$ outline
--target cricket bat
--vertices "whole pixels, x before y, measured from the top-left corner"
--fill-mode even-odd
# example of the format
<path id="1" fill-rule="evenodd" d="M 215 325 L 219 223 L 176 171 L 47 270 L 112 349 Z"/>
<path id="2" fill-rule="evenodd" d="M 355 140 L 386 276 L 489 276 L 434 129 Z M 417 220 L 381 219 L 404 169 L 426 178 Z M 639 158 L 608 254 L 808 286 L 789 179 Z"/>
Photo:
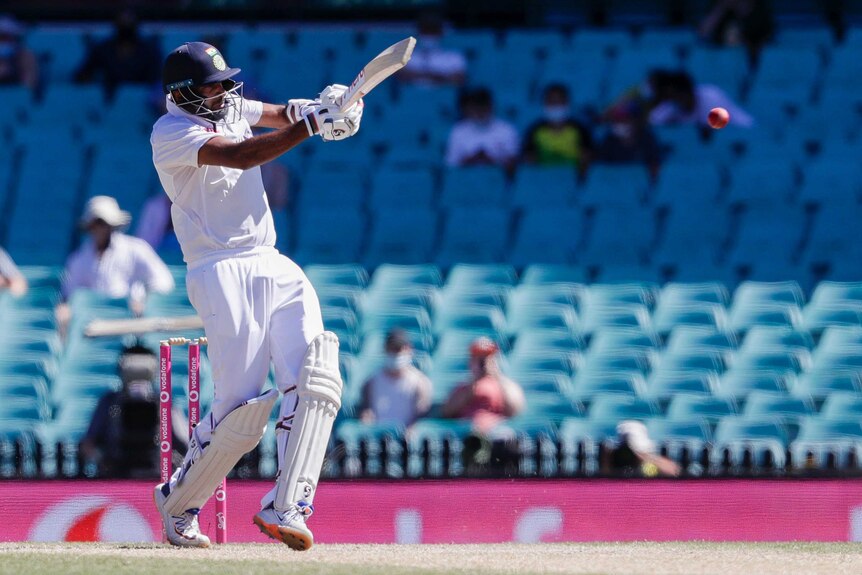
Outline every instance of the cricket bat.
<path id="1" fill-rule="evenodd" d="M 183 330 L 195 330 L 203 328 L 203 321 L 197 316 L 191 315 L 189 316 L 165 317 L 149 317 L 107 320 L 93 320 L 85 328 L 84 335 L 88 337 L 110 336 L 127 335 L 125 334 L 137 335 L 154 332 L 175 332 Z"/>
<path id="2" fill-rule="evenodd" d="M 411 36 L 394 44 L 373 58 L 359 73 L 342 97 L 342 101 L 339 106 L 340 111 L 344 111 L 372 90 L 384 80 L 405 66 L 410 59 L 417 40 Z"/>

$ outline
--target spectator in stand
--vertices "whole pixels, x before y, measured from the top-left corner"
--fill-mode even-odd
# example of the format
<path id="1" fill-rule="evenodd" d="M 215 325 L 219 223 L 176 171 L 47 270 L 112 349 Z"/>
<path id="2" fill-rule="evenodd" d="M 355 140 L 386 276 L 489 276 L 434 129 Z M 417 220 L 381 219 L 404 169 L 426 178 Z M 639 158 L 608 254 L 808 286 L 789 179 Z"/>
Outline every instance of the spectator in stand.
<path id="1" fill-rule="evenodd" d="M 160 81 L 162 60 L 160 48 L 155 38 L 145 38 L 140 35 L 137 20 L 133 12 L 125 11 L 119 14 L 115 21 L 115 31 L 114 35 L 92 46 L 75 75 L 75 81 L 81 83 L 101 82 L 110 98 L 118 86 L 122 84 L 134 83 L 155 85 Z"/>
<path id="2" fill-rule="evenodd" d="M 629 89 L 622 94 L 601 114 L 600 121 L 604 123 L 623 116 L 629 117 L 643 124 L 648 123 L 650 112 L 655 106 L 669 98 L 674 72 L 663 69 L 653 69 L 648 74 L 644 82 Z"/>
<path id="3" fill-rule="evenodd" d="M 775 29 L 774 17 L 769 0 L 717 0 L 710 11 L 702 22 L 699 30 L 701 37 L 720 45 L 729 46 L 745 45 L 751 64 L 756 65 L 762 48 L 773 36 Z"/>
<path id="4" fill-rule="evenodd" d="M 543 166 L 574 166 L 582 176 L 588 167 L 592 152 L 592 138 L 590 129 L 573 118 L 568 90 L 563 84 L 551 84 L 546 87 L 543 96 L 543 118 L 528 129 L 523 142 L 523 155 L 526 162 Z"/>
<path id="5" fill-rule="evenodd" d="M 407 427 L 426 414 L 431 406 L 432 385 L 428 377 L 412 364 L 413 348 L 405 332 L 399 329 L 394 329 L 388 333 L 384 344 L 386 356 L 383 367 L 363 384 L 360 418 L 364 423 L 393 423 Z"/>
<path id="6" fill-rule="evenodd" d="M 80 443 L 80 451 L 87 468 L 94 468 L 101 477 L 151 477 L 157 468 L 158 455 L 157 426 L 158 399 L 155 386 L 158 361 L 153 351 L 143 346 L 133 346 L 123 351 L 118 364 L 122 388 L 118 391 L 110 391 L 100 399 L 92 416 L 89 428 Z M 187 421 L 181 411 L 175 409 L 172 413 L 173 429 L 179 431 L 187 428 Z M 174 440 L 176 446 L 186 446 L 188 442 L 182 433 L 175 433 Z M 174 456 L 180 460 L 183 454 L 179 453 Z"/>
<path id="7" fill-rule="evenodd" d="M 604 450 L 602 464 L 604 473 L 632 477 L 678 476 L 681 470 L 677 463 L 658 454 L 655 444 L 650 438 L 646 427 L 642 422 L 633 420 L 621 421 L 617 426 L 617 436 L 616 440 L 608 444 Z"/>
<path id="8" fill-rule="evenodd" d="M 705 134 L 711 134 L 707 121 L 709 111 L 716 107 L 725 108 L 729 113 L 733 125 L 748 128 L 754 126 L 754 118 L 739 106 L 718 86 L 707 84 L 695 84 L 691 76 L 685 72 L 677 72 L 672 75 L 667 98 L 651 110 L 649 117 L 650 123 L 654 125 L 683 124 L 693 124 L 701 128 Z"/>
<path id="9" fill-rule="evenodd" d="M 466 76 L 467 62 L 463 54 L 455 50 L 443 48 L 441 44 L 444 32 L 443 20 L 437 15 L 428 13 L 419 18 L 417 43 L 410 61 L 396 77 L 402 82 L 426 86 L 459 86 L 464 83 Z"/>
<path id="10" fill-rule="evenodd" d="M 519 152 L 519 139 L 516 129 L 509 123 L 494 116 L 493 99 L 490 91 L 485 88 L 476 88 L 463 93 L 459 101 L 462 119 L 453 126 L 448 139 L 446 158 L 446 164 L 451 167 L 479 166 L 484 165 L 500 166 L 509 171 L 513 169 Z"/>
<path id="11" fill-rule="evenodd" d="M 76 290 L 83 288 L 90 289 L 115 298 L 126 297 L 130 299 L 130 306 L 136 314 L 142 313 L 147 292 L 167 293 L 174 289 L 174 280 L 168 268 L 150 246 L 144 240 L 126 235 L 120 231 L 130 223 L 130 215 L 121 209 L 114 198 L 106 196 L 95 196 L 88 201 L 81 220 L 81 227 L 87 231 L 89 238 L 68 258 L 61 290 L 63 301 L 57 308 L 57 320 L 63 334 L 72 314 L 66 302 Z"/>
<path id="12" fill-rule="evenodd" d="M 12 259 L 6 251 L 0 248 L 0 291 L 8 289 L 11 294 L 17 297 L 24 295 L 28 289 L 28 283 Z"/>
<path id="13" fill-rule="evenodd" d="M 21 85 L 33 90 L 37 88 L 39 80 L 39 70 L 37 58 L 24 44 L 22 27 L 12 16 L 0 16 L 0 86 Z"/>
<path id="14" fill-rule="evenodd" d="M 496 343 L 485 336 L 474 341 L 470 347 L 470 380 L 454 389 L 442 407 L 442 417 L 471 420 L 472 432 L 464 441 L 464 462 L 469 474 L 476 475 L 491 471 L 505 471 L 516 465 L 518 454 L 512 431 L 505 424 L 505 420 L 522 412 L 526 404 L 523 391 L 519 385 L 506 377 L 500 371 L 497 360 L 499 349 Z"/>
<path id="15" fill-rule="evenodd" d="M 653 181 L 658 177 L 661 161 L 661 149 L 658 141 L 650 126 L 641 122 L 637 116 L 633 117 L 621 110 L 618 115 L 610 115 L 608 130 L 597 146 L 596 151 L 596 163 L 618 164 L 644 163 Z"/>

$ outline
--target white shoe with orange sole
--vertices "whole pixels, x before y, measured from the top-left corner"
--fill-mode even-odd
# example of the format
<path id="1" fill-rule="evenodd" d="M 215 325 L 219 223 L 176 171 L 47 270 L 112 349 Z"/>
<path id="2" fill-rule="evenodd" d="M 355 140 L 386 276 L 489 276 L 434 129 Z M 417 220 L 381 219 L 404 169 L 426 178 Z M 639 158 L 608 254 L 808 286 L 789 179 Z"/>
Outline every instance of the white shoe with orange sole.
<path id="1" fill-rule="evenodd" d="M 313 512 L 313 506 L 301 501 L 284 511 L 276 510 L 271 504 L 254 516 L 253 521 L 263 533 L 274 539 L 281 541 L 294 550 L 303 551 L 313 547 L 313 535 L 306 524 L 306 520 Z"/>

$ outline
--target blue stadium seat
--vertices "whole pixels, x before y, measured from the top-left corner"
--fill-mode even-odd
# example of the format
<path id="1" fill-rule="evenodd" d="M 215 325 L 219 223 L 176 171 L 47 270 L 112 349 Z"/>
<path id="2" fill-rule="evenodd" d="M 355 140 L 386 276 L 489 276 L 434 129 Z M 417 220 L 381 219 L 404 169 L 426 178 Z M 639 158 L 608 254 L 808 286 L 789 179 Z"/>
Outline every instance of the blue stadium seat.
<path id="1" fill-rule="evenodd" d="M 480 331 L 484 333 L 503 333 L 506 328 L 506 320 L 501 309 L 493 305 L 481 305 L 477 304 L 460 306 L 447 305 L 444 301 L 436 311 L 433 322 L 434 332 L 439 335 L 450 330 L 463 330 Z"/>
<path id="2" fill-rule="evenodd" d="M 833 204 L 845 205 L 858 203 L 862 195 L 862 188 L 859 183 L 862 171 L 859 166 L 836 158 L 823 157 L 808 164 L 805 169 L 804 183 L 799 193 L 799 202 L 812 205 Z"/>
<path id="3" fill-rule="evenodd" d="M 701 350 L 732 351 L 738 347 L 738 341 L 736 335 L 729 331 L 719 331 L 711 327 L 691 326 L 684 325 L 672 329 L 667 339 L 666 354 L 679 353 L 688 350 Z"/>
<path id="4" fill-rule="evenodd" d="M 694 395 L 681 394 L 672 398 L 667 409 L 667 420 L 700 420 L 710 423 L 715 423 L 726 417 L 738 413 L 738 406 L 734 400 L 715 396 L 708 396 L 700 394 Z"/>
<path id="5" fill-rule="evenodd" d="M 305 274 L 315 287 L 319 289 L 333 287 L 347 287 L 364 288 L 368 283 L 368 273 L 364 268 L 355 264 L 327 265 L 318 265 L 308 265 L 304 269 Z"/>
<path id="6" fill-rule="evenodd" d="M 490 285 L 511 286 L 517 284 L 517 276 L 515 270 L 510 264 L 455 264 L 446 276 L 446 288 L 467 287 L 485 287 Z"/>
<path id="7" fill-rule="evenodd" d="M 444 225 L 443 235 L 435 261 L 444 268 L 458 263 L 495 263 L 503 260 L 504 249 L 510 223 L 510 213 L 502 208 L 481 208 L 451 210 Z"/>
<path id="8" fill-rule="evenodd" d="M 654 236 L 655 224 L 652 212 L 646 209 L 604 206 L 595 213 L 592 223 L 592 232 L 586 244 L 577 255 L 578 263 L 599 268 L 608 263 L 608 253 L 614 253 L 613 263 L 618 266 L 623 265 L 637 266 L 645 263 Z"/>
<path id="9" fill-rule="evenodd" d="M 746 78 L 748 68 L 747 57 L 744 48 L 695 46 L 691 51 L 686 62 L 686 67 L 699 82 L 717 85 L 727 90 L 732 97 L 738 97 Z"/>
<path id="10" fill-rule="evenodd" d="M 378 210 L 396 208 L 430 209 L 434 200 L 434 182 L 433 175 L 429 169 L 418 167 L 391 167 L 381 166 L 374 174 L 371 187 L 370 200 L 371 206 Z"/>
<path id="11" fill-rule="evenodd" d="M 515 342 L 512 354 L 516 355 L 538 353 L 546 351 L 559 351 L 570 352 L 584 349 L 584 341 L 577 335 L 568 330 L 537 328 L 535 329 L 524 329 L 519 332 Z"/>
<path id="12" fill-rule="evenodd" d="M 617 206 L 623 208 L 636 208 L 644 202 L 650 182 L 647 170 L 641 165 L 624 166 L 599 164 L 591 167 L 586 181 L 580 190 L 578 201 L 581 206 L 593 207 Z"/>
<path id="13" fill-rule="evenodd" d="M 620 395 L 633 398 L 643 393 L 646 383 L 642 374 L 635 371 L 621 371 L 613 373 L 597 374 L 577 374 L 572 380 L 570 398 L 584 402 L 591 402 L 608 397 Z"/>
<path id="14" fill-rule="evenodd" d="M 396 288 L 410 288 L 419 286 L 436 288 L 442 286 L 442 275 L 439 268 L 432 264 L 417 264 L 409 265 L 385 264 L 377 267 L 373 275 L 369 289 Z"/>
<path id="15" fill-rule="evenodd" d="M 674 162 L 662 168 L 658 181 L 652 195 L 653 203 L 658 206 L 665 206 L 672 209 L 688 210 L 694 208 L 710 208 L 718 205 L 719 197 L 722 185 L 722 175 L 718 166 L 714 165 L 703 166 L 699 164 L 695 165 L 691 162 Z M 684 129 L 688 133 L 696 134 L 695 130 L 688 126 L 682 126 L 677 129 Z"/>
<path id="16" fill-rule="evenodd" d="M 743 349 L 752 349 L 772 347 L 809 350 L 814 347 L 814 343 L 809 333 L 802 331 L 798 331 L 791 328 L 779 326 L 766 326 L 758 325 L 750 328 L 745 336 L 743 343 Z"/>
<path id="17" fill-rule="evenodd" d="M 439 219 L 436 213 L 427 209 L 405 208 L 380 209 L 373 220 L 369 236 L 368 245 L 362 260 L 371 268 L 385 263 L 396 264 L 416 264 L 430 261 L 432 250 L 435 244 Z"/>
<path id="18" fill-rule="evenodd" d="M 799 375 L 794 385 L 790 390 L 791 394 L 806 397 L 811 397 L 816 401 L 821 401 L 837 393 L 848 393 L 862 398 L 862 369 L 830 369 L 816 369 Z"/>
<path id="19" fill-rule="evenodd" d="M 772 348 L 744 348 L 737 352 L 733 360 L 733 365 L 736 369 L 745 370 L 762 370 L 783 372 L 790 371 L 798 373 L 809 368 L 812 363 L 812 357 L 807 349 L 778 347 Z"/>
<path id="20" fill-rule="evenodd" d="M 859 446 L 862 441 L 862 425 L 857 418 L 843 420 L 829 419 L 818 417 L 808 417 L 802 419 L 799 428 L 799 433 L 791 445 L 790 449 L 794 463 L 799 467 L 812 468 L 855 468 L 857 459 Z"/>
<path id="21" fill-rule="evenodd" d="M 330 210 L 331 206 L 338 206 L 344 211 L 359 212 L 363 206 L 364 200 L 362 191 L 365 187 L 363 174 L 357 169 L 349 169 L 311 171 L 303 174 L 302 187 L 299 201 L 303 214 L 307 214 L 311 209 Z"/>
<path id="22" fill-rule="evenodd" d="M 844 302 L 862 302 L 862 282 L 844 282 L 822 281 L 817 284 L 812 294 L 811 303 L 816 304 L 838 304 Z"/>
<path id="23" fill-rule="evenodd" d="M 659 286 L 650 282 L 624 282 L 622 283 L 596 283 L 587 287 L 584 305 L 593 306 L 612 306 L 617 305 L 640 304 L 650 309 L 655 305 L 659 292 Z"/>
<path id="24" fill-rule="evenodd" d="M 711 207 L 684 207 L 676 206 L 671 209 L 665 222 L 664 229 L 652 254 L 652 259 L 657 265 L 670 267 L 689 274 L 689 277 L 676 281 L 723 280 L 726 272 L 716 273 L 710 277 L 708 273 L 711 267 L 715 269 L 717 259 L 730 230 L 728 215 L 725 211 Z M 706 270 L 706 273 L 692 273 L 700 270 Z M 690 277 L 698 274 L 698 278 Z"/>
<path id="25" fill-rule="evenodd" d="M 766 467 L 770 464 L 777 469 L 783 468 L 786 460 L 786 450 L 788 439 L 785 427 L 772 418 L 760 419 L 753 419 L 743 416 L 724 417 L 719 423 L 714 432 L 714 446 L 710 455 L 711 465 L 718 467 L 723 463 L 726 453 L 732 467 L 740 466 L 746 461 L 746 453 L 750 453 L 752 467 L 756 469 Z"/>
<path id="26" fill-rule="evenodd" d="M 715 392 L 717 396 L 732 398 L 744 398 L 754 391 L 761 391 L 777 393 L 786 393 L 789 388 L 794 385 L 796 380 L 792 372 L 783 372 L 775 370 L 741 368 L 733 366 L 721 375 L 719 385 Z"/>
<path id="27" fill-rule="evenodd" d="M 820 304 L 819 305 L 809 304 L 803 311 L 803 321 L 802 328 L 814 334 L 819 335 L 825 328 L 836 326 L 858 326 L 862 325 L 862 304 L 858 304 L 852 305 L 848 303 L 838 305 Z"/>
<path id="28" fill-rule="evenodd" d="M 785 327 L 798 330 L 802 321 L 802 313 L 800 308 L 795 305 L 779 303 L 765 304 L 739 304 L 735 302 L 729 313 L 729 328 L 737 332 L 744 333 L 749 329 L 755 326 L 770 326 Z"/>
<path id="29" fill-rule="evenodd" d="M 608 329 L 625 328 L 634 328 L 648 332 L 654 329 L 650 318 L 649 311 L 645 306 L 638 304 L 627 304 L 625 305 L 597 306 L 587 306 L 582 310 L 580 315 L 579 330 L 584 334 L 591 334 Z"/>
<path id="30" fill-rule="evenodd" d="M 660 338 L 654 332 L 641 330 L 637 328 L 613 327 L 596 331 L 591 339 L 589 349 L 591 353 L 605 353 L 635 349 L 658 349 L 661 345 Z"/>
<path id="31" fill-rule="evenodd" d="M 577 192 L 575 170 L 570 167 L 551 167 L 545 166 L 523 165 L 517 170 L 512 189 L 512 206 L 526 209 L 535 208 L 554 208 L 569 207 L 574 203 Z"/>
<path id="32" fill-rule="evenodd" d="M 777 204 L 788 203 L 792 200 L 795 189 L 795 171 L 792 162 L 785 159 L 778 159 L 767 161 L 758 158 L 739 162 L 734 165 L 732 180 L 728 192 L 727 201 L 732 204 L 738 204 L 746 206 L 754 205 L 772 207 Z"/>
<path id="33" fill-rule="evenodd" d="M 654 329 L 660 334 L 668 334 L 678 326 L 707 326 L 719 331 L 725 331 L 728 324 L 727 315 L 723 305 L 705 302 L 696 304 L 675 305 L 671 304 L 666 305 L 661 300 L 653 314 L 652 321 Z"/>
<path id="34" fill-rule="evenodd" d="M 846 347 L 857 347 L 862 346 L 862 327 L 858 326 L 835 326 L 826 328 L 822 333 L 819 340 L 818 345 L 821 349 L 828 349 Z"/>
<path id="35" fill-rule="evenodd" d="M 581 210 L 560 207 L 556 208 L 532 207 L 525 211 L 515 236 L 514 245 L 508 258 L 513 264 L 521 266 L 530 265 L 541 265 L 537 262 L 553 265 L 563 265 L 572 262 L 576 256 L 581 237 L 583 216 Z M 583 271 L 577 272 L 578 268 L 555 268 L 558 270 L 567 269 L 576 274 L 575 278 L 581 282 L 585 275 Z"/>
<path id="36" fill-rule="evenodd" d="M 440 203 L 443 208 L 462 208 L 469 207 L 476 208 L 490 206 L 499 206 L 504 204 L 506 191 L 504 173 L 499 167 L 466 167 L 464 168 L 449 168 L 443 174 L 443 178 Z"/>
<path id="37" fill-rule="evenodd" d="M 806 103 L 810 97 L 815 79 L 821 67 L 820 56 L 809 48 L 795 48 L 775 46 L 767 46 L 761 53 L 758 71 L 755 77 L 750 98 L 761 98 L 774 97 L 776 102 L 786 102 L 796 104 Z"/>
<path id="38" fill-rule="evenodd" d="M 297 237 L 297 248 L 291 256 L 300 263 L 309 263 L 338 264 L 356 262 L 359 258 L 359 248 L 362 244 L 364 234 L 365 220 L 361 213 L 350 210 L 333 211 L 320 208 L 312 210 L 307 210 L 301 219 Z"/>
<path id="39" fill-rule="evenodd" d="M 576 334 L 580 326 L 575 308 L 568 304 L 545 303 L 526 306 L 510 307 L 507 316 L 507 333 L 511 336 L 517 335 L 520 331 L 531 329 L 545 329 L 566 330 Z"/>
<path id="40" fill-rule="evenodd" d="M 607 395 L 597 397 L 590 407 L 588 417 L 595 421 L 613 421 L 618 422 L 625 419 L 646 419 L 661 414 L 660 408 L 653 402 L 640 398 L 621 395 Z"/>
<path id="41" fill-rule="evenodd" d="M 621 350 L 595 351 L 588 347 L 578 370 L 578 375 L 601 375 L 616 372 L 629 372 L 636 371 L 646 374 L 650 372 L 658 360 L 658 355 L 656 351 L 648 348 L 633 348 Z"/>
<path id="42" fill-rule="evenodd" d="M 588 280 L 584 269 L 578 266 L 561 264 L 530 264 L 524 270 L 521 279 L 521 285 L 564 284 L 583 284 Z M 537 221 L 542 220 L 538 216 Z"/>
<path id="43" fill-rule="evenodd" d="M 642 394 L 643 397 L 658 401 L 667 401 L 679 394 L 700 395 L 710 396 L 718 385 L 718 376 L 712 370 L 670 370 L 658 369 L 649 376 L 646 382 L 646 386 Z"/>
<path id="44" fill-rule="evenodd" d="M 785 393 L 774 393 L 763 391 L 753 391 L 748 394 L 742 415 L 748 419 L 768 418 L 776 418 L 786 422 L 798 422 L 800 418 L 815 413 L 813 402 L 810 397 L 791 396 Z"/>
<path id="45" fill-rule="evenodd" d="M 862 418 L 862 395 L 855 391 L 834 391 L 828 395 L 823 404 L 820 411 L 820 416 L 825 419 L 832 419 L 836 420 L 847 419 L 858 419 Z"/>
<path id="46" fill-rule="evenodd" d="M 839 281 L 858 281 L 859 273 L 857 262 L 862 258 L 862 246 L 851 231 L 862 216 L 862 207 L 855 204 L 839 203 L 823 203 L 817 214 L 804 251 L 801 256 L 801 261 L 805 264 L 814 267 L 825 267 L 828 271 L 828 279 Z"/>
<path id="47" fill-rule="evenodd" d="M 753 279 L 776 280 L 797 277 L 795 256 L 800 246 L 805 228 L 806 215 L 799 207 L 778 205 L 752 205 L 746 210 L 742 224 L 727 260 L 734 266 L 743 266 L 751 269 Z"/>

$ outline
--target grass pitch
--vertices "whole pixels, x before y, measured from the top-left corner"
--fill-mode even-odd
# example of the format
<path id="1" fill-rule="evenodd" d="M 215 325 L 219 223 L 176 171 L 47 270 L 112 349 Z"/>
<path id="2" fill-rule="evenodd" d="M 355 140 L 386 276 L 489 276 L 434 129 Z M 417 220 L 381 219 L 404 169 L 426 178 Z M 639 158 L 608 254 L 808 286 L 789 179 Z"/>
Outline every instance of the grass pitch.
<path id="1" fill-rule="evenodd" d="M 862 573 L 862 545 L 850 543 L 610 543 L 582 544 L 404 545 L 318 545 L 306 553 L 294 552 L 281 545 L 253 544 L 230 544 L 206 550 L 180 549 L 154 544 L 66 544 L 0 543 L 0 575 L 19 575 L 53 573 L 68 575 L 174 574 L 198 575 L 212 573 L 231 575 L 364 575 L 543 574 L 559 573 L 611 575 L 646 574 L 724 575 L 731 574 L 811 574 Z"/>

